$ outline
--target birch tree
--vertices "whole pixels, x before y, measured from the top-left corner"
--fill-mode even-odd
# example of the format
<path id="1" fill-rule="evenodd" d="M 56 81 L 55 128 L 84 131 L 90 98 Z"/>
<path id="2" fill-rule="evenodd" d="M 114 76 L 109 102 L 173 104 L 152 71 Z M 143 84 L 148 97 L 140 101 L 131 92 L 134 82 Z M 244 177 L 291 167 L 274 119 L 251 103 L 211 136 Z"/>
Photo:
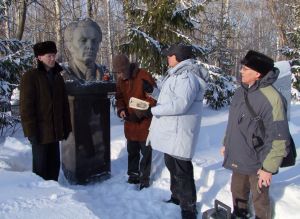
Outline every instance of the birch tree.
<path id="1" fill-rule="evenodd" d="M 276 1 L 272 0 L 267 0 L 268 7 L 275 21 L 275 24 L 278 31 L 279 37 L 279 46 L 282 47 L 286 45 L 287 41 L 286 32 L 285 27 L 284 16 L 282 16 L 279 10 L 278 5 L 276 5 Z"/>
<path id="2" fill-rule="evenodd" d="M 92 18 L 93 18 L 93 4 L 92 0 L 87 0 L 87 17 Z"/>
<path id="3" fill-rule="evenodd" d="M 28 0 L 21 0 L 20 2 L 19 0 L 18 14 L 17 25 L 16 38 L 20 40 L 22 39 L 25 26 L 26 17 L 27 9 Z"/>
<path id="4" fill-rule="evenodd" d="M 55 27 L 56 39 L 58 50 L 58 61 L 61 61 L 62 57 L 63 46 L 62 37 L 62 30 L 61 13 L 61 0 L 54 0 L 55 8 Z"/>
<path id="5" fill-rule="evenodd" d="M 111 4 L 110 6 L 111 1 L 109 0 L 104 0 L 105 2 L 106 13 L 107 23 L 107 33 L 108 51 L 109 69 L 112 69 L 112 58 L 114 55 L 113 51 L 112 36 L 111 29 L 112 31 L 111 16 Z"/>
<path id="6" fill-rule="evenodd" d="M 8 39 L 9 38 L 10 38 L 9 20 L 9 6 L 11 3 L 11 1 L 4 1 L 0 2 L 0 23 L 1 23 L 5 24 L 2 26 L 1 24 L 1 32 L 5 34 L 4 35 L 3 37 Z"/>

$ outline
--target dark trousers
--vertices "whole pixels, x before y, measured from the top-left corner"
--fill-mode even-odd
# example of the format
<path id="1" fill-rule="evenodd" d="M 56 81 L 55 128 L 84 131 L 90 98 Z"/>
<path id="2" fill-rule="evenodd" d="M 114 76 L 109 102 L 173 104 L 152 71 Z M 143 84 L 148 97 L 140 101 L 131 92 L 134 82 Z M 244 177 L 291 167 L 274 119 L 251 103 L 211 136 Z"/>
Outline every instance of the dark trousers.
<path id="1" fill-rule="evenodd" d="M 58 180 L 60 165 L 60 157 L 59 142 L 53 142 L 55 143 L 45 144 L 32 144 L 32 171 L 46 180 L 53 180 L 57 181 Z"/>
<path id="2" fill-rule="evenodd" d="M 151 167 L 152 153 L 152 149 L 150 146 L 146 146 L 146 142 L 145 141 L 141 142 L 137 141 L 127 141 L 128 161 L 128 170 L 127 174 L 131 177 L 139 177 L 141 183 L 149 183 Z M 142 155 L 141 161 L 140 158 L 140 152 Z"/>
<path id="3" fill-rule="evenodd" d="M 233 172 L 231 182 L 231 188 L 234 210 L 234 214 L 239 217 L 244 218 L 242 217 L 248 213 L 248 204 L 250 192 L 251 190 L 252 197 L 255 213 L 255 219 L 271 219 L 271 209 L 269 195 L 269 187 L 265 187 L 263 186 L 260 190 L 258 187 L 258 178 L 256 174 L 250 175 L 246 175 Z"/>
<path id="4" fill-rule="evenodd" d="M 172 195 L 172 197 L 179 200 L 181 209 L 185 211 L 189 211 L 194 212 L 196 211 L 196 191 L 194 179 L 193 168 L 192 162 L 178 159 L 167 154 L 164 154 L 165 163 L 170 173 L 170 188 Z"/>

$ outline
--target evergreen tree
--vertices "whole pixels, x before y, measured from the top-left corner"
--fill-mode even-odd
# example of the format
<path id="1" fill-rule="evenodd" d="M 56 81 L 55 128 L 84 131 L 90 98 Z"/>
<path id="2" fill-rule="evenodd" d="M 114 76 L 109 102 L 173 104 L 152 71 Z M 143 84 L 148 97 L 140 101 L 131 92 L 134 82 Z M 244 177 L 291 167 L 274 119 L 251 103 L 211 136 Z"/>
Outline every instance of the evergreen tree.
<path id="1" fill-rule="evenodd" d="M 231 100 L 236 88 L 234 81 L 234 77 L 229 75 L 224 72 L 221 68 L 203 63 L 200 64 L 207 69 L 209 73 L 209 79 L 207 85 L 206 91 L 204 97 L 207 104 L 212 108 L 216 110 L 220 109 L 221 108 L 230 104 Z"/>
<path id="2" fill-rule="evenodd" d="M 134 1 L 126 0 L 124 3 L 127 20 L 133 22 L 129 24 L 128 31 L 128 42 L 122 45 L 121 44 L 121 49 L 128 54 L 134 54 L 142 65 L 144 67 L 154 74 L 162 74 L 167 70 L 163 68 L 167 66 L 166 60 L 161 53 L 163 48 L 167 47 L 173 43 L 182 42 L 193 46 L 195 54 L 202 56 L 206 55 L 207 50 L 201 47 L 192 44 L 191 39 L 184 34 L 191 33 L 195 28 L 195 24 L 193 21 L 193 16 L 198 13 L 204 10 L 203 4 L 182 5 L 184 1 L 158 0 L 145 0 L 141 5 L 141 1 Z M 210 76 L 205 96 L 206 101 L 209 106 L 214 109 L 218 109 L 229 104 L 235 89 L 232 77 L 228 75 L 219 67 L 202 64 L 206 68 L 208 69 Z M 227 60 L 223 60 L 223 64 L 227 62 Z"/>
<path id="3" fill-rule="evenodd" d="M 3 129 L 7 126 L 13 126 L 19 119 L 13 116 L 9 113 L 10 109 L 10 99 L 12 92 L 14 88 L 18 87 L 20 80 L 21 73 L 23 72 L 32 66 L 33 55 L 31 48 L 31 43 L 17 40 L 0 40 L 0 101 L 1 105 L 0 110 L 0 136 L 3 132 Z"/>
<path id="4" fill-rule="evenodd" d="M 235 28 L 234 19 L 230 20 L 229 13 L 229 0 L 221 0 L 213 2 L 210 6 L 211 10 L 206 10 L 205 15 L 201 19 L 200 17 L 200 22 L 204 24 L 206 32 L 202 34 L 204 43 L 208 49 L 208 63 L 215 65 L 219 67 L 227 74 L 233 74 L 232 69 L 234 65 L 234 54 L 232 42 L 235 32 Z"/>
<path id="5" fill-rule="evenodd" d="M 124 7 L 127 20 L 128 28 L 127 42 L 121 45 L 121 50 L 126 53 L 135 55 L 138 59 L 141 65 L 151 72 L 161 74 L 165 72 L 166 60 L 161 56 L 162 49 L 174 43 L 183 42 L 190 45 L 192 40 L 184 34 L 193 31 L 195 27 L 192 18 L 192 16 L 204 10 L 203 4 L 198 3 L 187 6 L 182 4 L 182 1 L 174 0 L 146 0 L 142 1 L 128 0 L 124 0 Z M 199 55 L 203 55 L 205 50 L 201 47 L 193 45 L 195 53 Z"/>
<path id="6" fill-rule="evenodd" d="M 292 32 L 287 33 L 287 35 L 289 42 L 289 46 L 284 47 L 282 50 L 282 54 L 291 59 L 291 64 L 292 68 L 291 69 L 293 76 L 293 86 L 299 93 L 300 91 L 300 25 L 299 27 L 300 21 L 300 4 L 293 6 L 293 7 L 295 11 L 295 23 L 296 25 Z"/>

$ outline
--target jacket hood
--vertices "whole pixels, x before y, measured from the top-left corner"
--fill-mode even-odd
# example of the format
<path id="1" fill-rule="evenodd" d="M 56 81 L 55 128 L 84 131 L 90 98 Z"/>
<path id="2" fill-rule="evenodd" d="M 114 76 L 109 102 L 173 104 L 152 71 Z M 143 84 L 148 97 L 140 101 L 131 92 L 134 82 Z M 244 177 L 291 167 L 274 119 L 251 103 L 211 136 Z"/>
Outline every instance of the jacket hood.
<path id="1" fill-rule="evenodd" d="M 274 67 L 272 70 L 267 73 L 267 75 L 266 75 L 260 80 L 259 81 L 260 87 L 265 87 L 273 84 L 278 78 L 280 72 L 278 68 Z"/>
<path id="2" fill-rule="evenodd" d="M 171 75 L 173 74 L 178 75 L 184 72 L 184 71 L 188 71 L 193 73 L 199 77 L 206 82 L 208 81 L 209 77 L 208 71 L 199 64 L 198 64 L 196 60 L 192 59 L 188 59 L 179 63 L 175 66 L 172 68 L 171 68 L 168 70 L 168 74 Z"/>

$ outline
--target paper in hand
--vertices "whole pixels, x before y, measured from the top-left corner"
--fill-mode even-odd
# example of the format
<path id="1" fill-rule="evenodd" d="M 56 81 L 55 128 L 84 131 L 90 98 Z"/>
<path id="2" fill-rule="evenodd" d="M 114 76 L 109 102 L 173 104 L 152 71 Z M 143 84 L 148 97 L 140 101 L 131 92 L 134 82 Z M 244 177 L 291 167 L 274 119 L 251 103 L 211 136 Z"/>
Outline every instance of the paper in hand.
<path id="1" fill-rule="evenodd" d="M 149 107 L 149 103 L 146 101 L 133 97 L 131 97 L 129 101 L 129 107 L 134 109 L 143 110 L 147 110 Z"/>

